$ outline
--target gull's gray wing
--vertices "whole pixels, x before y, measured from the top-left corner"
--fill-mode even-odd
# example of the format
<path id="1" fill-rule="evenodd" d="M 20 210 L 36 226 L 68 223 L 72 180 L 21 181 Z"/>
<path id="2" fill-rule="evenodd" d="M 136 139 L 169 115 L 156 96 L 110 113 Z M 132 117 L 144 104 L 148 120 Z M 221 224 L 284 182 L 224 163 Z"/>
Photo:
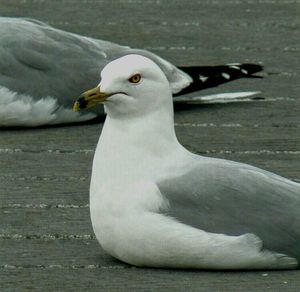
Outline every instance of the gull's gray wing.
<path id="1" fill-rule="evenodd" d="M 50 96 L 58 100 L 59 104 L 71 107 L 75 97 L 81 92 L 95 85 L 99 82 L 99 70 L 107 63 L 106 58 L 106 51 L 115 51 L 122 50 L 122 47 L 108 42 L 82 37 L 53 28 L 41 22 L 25 19 L 0 17 L 0 85 L 6 87 L 12 91 L 31 96 L 35 99 Z"/>
<path id="2" fill-rule="evenodd" d="M 300 184 L 291 181 L 266 171 L 248 165 L 220 159 L 207 158 L 195 156 L 195 162 L 185 173 L 158 182 L 158 187 L 163 195 L 169 202 L 169 209 L 162 211 L 181 222 L 209 232 L 231 235 L 239 235 L 247 233 L 253 233 L 260 237 L 263 242 L 265 248 L 294 257 L 300 261 Z"/>
<path id="3" fill-rule="evenodd" d="M 71 108 L 75 98 L 82 92 L 97 85 L 99 81 L 99 73 L 106 64 L 123 55 L 138 53 L 149 57 L 156 61 L 165 73 L 175 91 L 179 91 L 190 83 L 190 77 L 170 63 L 161 58 L 156 55 L 145 50 L 138 50 L 97 39 L 82 36 L 57 29 L 39 21 L 28 19 L 0 17 L 0 85 L 19 93 L 28 95 L 36 99 L 43 97 L 50 96 L 57 99 L 59 104 L 67 106 Z"/>

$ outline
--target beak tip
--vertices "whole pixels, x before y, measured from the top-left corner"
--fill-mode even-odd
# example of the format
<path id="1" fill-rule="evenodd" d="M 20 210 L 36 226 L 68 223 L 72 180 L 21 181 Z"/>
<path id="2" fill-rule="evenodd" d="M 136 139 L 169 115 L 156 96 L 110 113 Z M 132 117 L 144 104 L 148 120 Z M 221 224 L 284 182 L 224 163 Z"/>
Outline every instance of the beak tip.
<path id="1" fill-rule="evenodd" d="M 72 110 L 74 111 L 72 112 L 76 112 L 80 110 L 80 109 L 84 109 L 87 108 L 88 104 L 88 103 L 84 96 L 82 94 L 76 101 L 73 106 Z"/>
<path id="2" fill-rule="evenodd" d="M 92 107 L 98 103 L 105 101 L 108 96 L 110 96 L 110 95 L 100 91 L 99 85 L 98 87 L 91 89 L 85 92 L 78 97 L 73 106 L 72 109 L 73 112 L 78 112 L 79 110 L 88 108 Z"/>

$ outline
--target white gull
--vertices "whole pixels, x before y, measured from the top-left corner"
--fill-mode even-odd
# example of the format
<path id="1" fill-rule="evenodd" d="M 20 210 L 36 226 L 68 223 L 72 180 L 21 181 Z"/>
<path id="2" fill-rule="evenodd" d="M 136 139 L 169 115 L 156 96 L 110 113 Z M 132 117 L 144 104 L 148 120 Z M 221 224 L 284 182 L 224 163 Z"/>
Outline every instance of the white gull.
<path id="1" fill-rule="evenodd" d="M 159 67 L 152 61 L 144 56 L 128 55 L 111 62 L 102 71 L 100 85 L 82 95 L 74 105 L 74 110 L 95 105 L 99 102 L 104 102 L 107 117 L 96 149 L 93 164 L 90 193 L 90 209 L 93 228 L 96 236 L 103 249 L 113 256 L 132 265 L 154 267 L 214 269 L 289 269 L 296 268 L 300 259 L 300 184 L 261 169 L 249 165 L 226 160 L 205 157 L 193 154 L 184 148 L 178 141 L 175 134 L 171 90 L 167 79 Z"/>

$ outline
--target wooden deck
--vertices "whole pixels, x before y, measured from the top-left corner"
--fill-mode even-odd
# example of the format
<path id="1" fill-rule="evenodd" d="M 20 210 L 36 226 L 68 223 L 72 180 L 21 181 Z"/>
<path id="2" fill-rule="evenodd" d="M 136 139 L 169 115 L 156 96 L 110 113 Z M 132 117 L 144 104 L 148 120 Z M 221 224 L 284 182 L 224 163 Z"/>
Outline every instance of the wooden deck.
<path id="1" fill-rule="evenodd" d="M 200 154 L 247 162 L 300 182 L 300 151 L 299 40 L 299 0 L 205 0 L 201 1 L 157 0 L 87 0 L 83 1 L 1 0 L 0 7 L 1 16 L 22 16 L 35 18 L 66 30 L 131 46 L 149 49 L 178 65 L 217 64 L 235 62 L 262 62 L 265 67 L 264 79 L 240 80 L 207 92 L 226 92 L 234 90 L 260 90 L 265 100 L 243 103 L 183 107 L 176 112 L 176 129 L 179 140 L 189 149 Z M 1 130 L 0 138 L 0 291 L 139 291 L 300 291 L 300 271 L 219 272 L 148 269 L 135 268 L 115 260 L 104 252 L 94 238 L 89 217 L 88 198 L 89 181 L 94 150 L 102 127 L 101 123 L 77 126 L 20 130 Z"/>

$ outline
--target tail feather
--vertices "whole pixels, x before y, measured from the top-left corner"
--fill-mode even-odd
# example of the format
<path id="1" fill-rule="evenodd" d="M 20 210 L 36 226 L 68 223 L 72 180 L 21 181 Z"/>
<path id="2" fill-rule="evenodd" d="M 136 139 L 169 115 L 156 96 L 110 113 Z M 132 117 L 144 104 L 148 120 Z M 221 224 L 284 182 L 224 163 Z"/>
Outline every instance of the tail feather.
<path id="1" fill-rule="evenodd" d="M 183 71 L 191 77 L 193 81 L 190 85 L 174 95 L 175 96 L 186 94 L 217 86 L 221 84 L 225 83 L 241 78 L 262 78 L 259 76 L 252 75 L 263 70 L 263 68 L 261 65 L 253 64 L 243 64 L 234 63 L 230 64 L 215 66 L 201 66 L 181 67 L 177 67 Z"/>

